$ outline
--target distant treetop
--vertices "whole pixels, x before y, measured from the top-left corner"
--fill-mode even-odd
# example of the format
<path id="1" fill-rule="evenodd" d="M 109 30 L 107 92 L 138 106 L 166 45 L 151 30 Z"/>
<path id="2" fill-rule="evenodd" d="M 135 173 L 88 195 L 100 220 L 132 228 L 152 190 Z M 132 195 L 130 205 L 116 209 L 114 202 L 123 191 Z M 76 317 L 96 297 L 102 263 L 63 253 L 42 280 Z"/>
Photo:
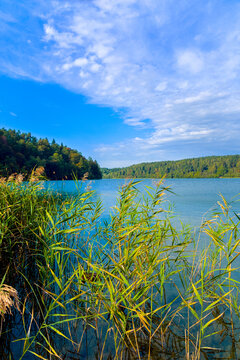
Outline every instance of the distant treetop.
<path id="1" fill-rule="evenodd" d="M 127 167 L 110 169 L 104 168 L 102 169 L 103 177 L 106 178 L 160 178 L 164 176 L 168 178 L 203 178 L 236 177 L 240 177 L 240 155 L 228 155 L 224 156 L 213 156 L 203 157 L 173 161 L 167 161 L 143 163 L 138 164 Z"/>
<path id="2" fill-rule="evenodd" d="M 81 179 L 88 172 L 88 179 L 100 179 L 103 177 L 98 163 L 90 158 L 86 159 L 81 153 L 66 146 L 57 144 L 54 138 L 50 144 L 47 138 L 42 139 L 38 139 L 29 133 L 22 133 L 19 131 L 2 129 L 0 131 L 0 176 L 8 176 L 14 173 L 22 173 L 28 176 L 36 167 L 44 167 L 46 176 L 48 179 L 52 180 L 73 179 L 74 177 Z"/>

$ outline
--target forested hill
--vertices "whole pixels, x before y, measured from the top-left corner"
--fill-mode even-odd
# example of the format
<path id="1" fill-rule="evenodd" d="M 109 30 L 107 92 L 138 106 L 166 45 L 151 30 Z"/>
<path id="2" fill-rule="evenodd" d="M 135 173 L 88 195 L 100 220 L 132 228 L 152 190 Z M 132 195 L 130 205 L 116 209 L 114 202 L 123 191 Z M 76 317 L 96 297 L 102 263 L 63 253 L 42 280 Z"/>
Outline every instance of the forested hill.
<path id="1" fill-rule="evenodd" d="M 240 155 L 228 155 L 226 156 L 213 156 L 196 158 L 173 161 L 168 161 L 145 163 L 138 164 L 123 168 L 116 168 L 112 169 L 102 168 L 103 178 L 162 178 L 165 174 L 167 178 L 195 178 L 240 177 Z"/>
<path id="2" fill-rule="evenodd" d="M 91 158 L 87 159 L 79 152 L 61 144 L 61 145 L 58 144 L 53 140 L 50 144 L 47 138 L 42 139 L 38 139 L 29 133 L 21 133 L 20 131 L 0 129 L 0 176 L 8 176 L 13 173 L 22 173 L 29 175 L 35 167 L 44 166 L 46 177 L 51 180 L 66 179 L 72 179 L 73 174 L 79 179 L 83 177 L 85 173 L 88 173 L 88 179 L 98 179 L 102 178 L 101 170 L 97 162 L 92 160 Z"/>

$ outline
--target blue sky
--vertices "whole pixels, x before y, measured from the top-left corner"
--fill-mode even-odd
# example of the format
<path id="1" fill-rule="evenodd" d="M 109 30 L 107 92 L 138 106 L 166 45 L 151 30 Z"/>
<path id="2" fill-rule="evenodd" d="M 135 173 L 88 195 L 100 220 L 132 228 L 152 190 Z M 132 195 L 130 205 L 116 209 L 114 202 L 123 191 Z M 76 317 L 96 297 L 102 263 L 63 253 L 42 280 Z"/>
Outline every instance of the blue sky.
<path id="1" fill-rule="evenodd" d="M 69 1 L 49 0 L 1 0 L 0 7 L 0 127 L 19 129 L 40 137 L 47 137 L 77 149 L 85 155 L 97 159 L 101 166 L 116 167 L 147 161 L 168 160 L 199 156 L 233 154 L 239 153 L 240 121 L 240 0 L 234 0 L 73 0 Z"/>

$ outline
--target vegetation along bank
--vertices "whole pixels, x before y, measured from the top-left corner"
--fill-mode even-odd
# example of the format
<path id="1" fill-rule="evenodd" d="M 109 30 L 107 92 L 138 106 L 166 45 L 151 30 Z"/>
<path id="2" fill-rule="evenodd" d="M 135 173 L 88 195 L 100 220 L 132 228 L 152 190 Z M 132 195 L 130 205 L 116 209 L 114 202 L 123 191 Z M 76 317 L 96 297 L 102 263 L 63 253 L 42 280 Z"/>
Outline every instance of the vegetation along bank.
<path id="1" fill-rule="evenodd" d="M 20 131 L 0 129 L 0 176 L 5 177 L 15 173 L 22 173 L 29 177 L 34 168 L 39 167 L 44 167 L 46 177 L 50 180 L 57 180 L 77 178 L 80 179 L 88 172 L 88 179 L 101 179 L 102 177 L 101 171 L 97 161 L 90 159 L 92 158 L 86 159 L 81 153 L 62 144 L 57 144 L 54 139 L 50 144 L 47 138 L 42 139 L 38 139 L 29 133 L 21 133 Z"/>
<path id="2" fill-rule="evenodd" d="M 163 205 L 167 189 L 161 182 L 151 189 L 147 187 L 141 194 L 136 188 L 137 182 L 132 182 L 122 187 L 116 204 L 108 223 L 101 221 L 102 206 L 91 191 L 78 187 L 73 195 L 44 191 L 36 169 L 28 183 L 22 182 L 22 175 L 16 175 L 0 180 L 0 314 L 0 358 L 13 360 L 36 359 L 50 360 L 79 359 L 116 359 L 143 360 L 150 359 L 181 360 L 240 359 L 239 335 L 240 299 L 239 247 L 240 241 L 239 225 L 240 219 L 222 197 L 219 202 L 219 211 L 215 211 L 213 217 L 203 223 L 196 238 L 189 227 L 177 228 L 171 216 L 165 211 Z"/>
<path id="3" fill-rule="evenodd" d="M 149 162 L 142 163 L 122 168 L 112 168 L 114 169 L 102 168 L 103 178 L 162 178 L 164 175 L 168 178 L 207 178 L 230 177 L 240 177 L 240 155 L 228 155 L 226 156 L 213 156 L 203 157 L 173 161 Z"/>

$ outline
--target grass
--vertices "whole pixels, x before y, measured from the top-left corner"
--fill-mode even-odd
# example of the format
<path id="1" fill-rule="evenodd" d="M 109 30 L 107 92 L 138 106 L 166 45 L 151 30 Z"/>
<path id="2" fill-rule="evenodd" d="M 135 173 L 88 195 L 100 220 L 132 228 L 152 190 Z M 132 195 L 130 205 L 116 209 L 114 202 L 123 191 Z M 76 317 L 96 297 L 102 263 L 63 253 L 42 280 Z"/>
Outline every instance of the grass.
<path id="1" fill-rule="evenodd" d="M 1 329 L 2 359 L 23 359 L 31 354 L 33 359 L 77 359 L 81 358 L 114 359 L 187 359 L 239 358 L 239 262 L 239 216 L 234 213 L 223 197 L 219 202 L 219 211 L 203 224 L 197 240 L 190 230 L 176 228 L 163 205 L 168 190 L 161 181 L 154 189 L 146 188 L 144 193 L 139 193 L 136 181 L 125 185 L 120 192 L 118 201 L 108 224 L 101 220 L 102 205 L 95 200 L 92 191 L 85 191 L 80 187 L 74 196 L 67 196 L 44 190 L 38 175 L 34 173 L 30 182 L 23 182 L 16 176 L 1 181 L 0 190 L 1 263 L 2 289 L 11 286 L 18 291 L 20 309 L 12 310 L 14 316 L 6 315 Z M 208 245 L 203 251 L 198 246 L 203 237 Z M 19 349 L 17 356 L 14 347 Z"/>

